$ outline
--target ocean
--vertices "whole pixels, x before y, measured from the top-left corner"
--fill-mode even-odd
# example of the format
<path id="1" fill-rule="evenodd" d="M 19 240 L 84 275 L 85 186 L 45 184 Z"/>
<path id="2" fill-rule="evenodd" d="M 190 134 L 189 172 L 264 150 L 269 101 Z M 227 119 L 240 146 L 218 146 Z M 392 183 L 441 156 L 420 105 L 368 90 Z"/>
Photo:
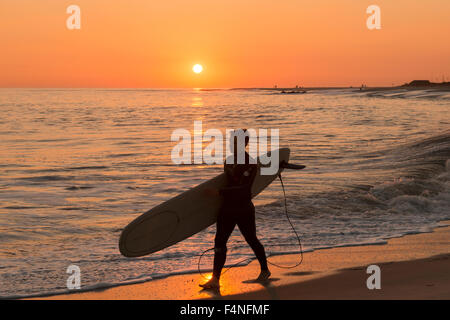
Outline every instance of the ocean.
<path id="1" fill-rule="evenodd" d="M 450 92 L 393 90 L 361 91 L 353 89 L 334 89 L 312 90 L 304 94 L 282 94 L 268 90 L 76 89 L 0 89 L 0 298 L 33 296 L 67 292 L 68 265 L 77 265 L 81 272 L 81 290 L 87 290 L 155 279 L 181 273 L 197 272 L 199 254 L 213 246 L 215 225 L 169 248 L 148 256 L 130 259 L 120 255 L 117 245 L 121 230 L 137 216 L 164 201 L 220 173 L 222 166 L 201 164 L 175 165 L 170 158 L 175 142 L 171 142 L 171 133 L 180 127 L 193 132 L 195 121 L 202 121 L 204 131 L 213 128 L 224 131 L 229 128 L 280 129 L 280 147 L 291 148 L 291 162 L 308 166 L 305 170 L 283 172 L 289 215 L 299 234 L 305 251 L 334 247 L 385 243 L 387 239 L 413 233 L 428 232 L 450 217 Z M 275 181 L 255 199 L 258 236 L 269 254 L 299 253 L 297 241 L 284 214 L 283 194 L 279 181 Z M 236 228 L 229 241 L 228 266 L 253 255 Z M 211 268 L 212 255 L 207 253 L 199 267 L 205 271 Z"/>

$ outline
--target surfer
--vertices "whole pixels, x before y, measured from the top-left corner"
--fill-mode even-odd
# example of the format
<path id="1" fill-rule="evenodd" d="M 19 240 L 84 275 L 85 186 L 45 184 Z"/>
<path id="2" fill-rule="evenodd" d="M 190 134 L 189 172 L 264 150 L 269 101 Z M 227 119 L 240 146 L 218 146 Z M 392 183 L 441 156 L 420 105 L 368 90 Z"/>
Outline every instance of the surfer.
<path id="1" fill-rule="evenodd" d="M 268 279 L 271 274 L 268 268 L 266 254 L 263 246 L 256 236 L 255 212 L 255 208 L 251 200 L 251 191 L 252 185 L 258 170 L 258 165 L 251 163 L 249 154 L 245 151 L 245 147 L 248 145 L 249 139 L 248 132 L 244 129 L 235 131 L 230 140 L 233 146 L 233 153 L 225 162 L 224 167 L 224 171 L 226 175 L 226 187 L 219 189 L 207 189 L 206 193 L 211 196 L 222 196 L 224 200 L 219 212 L 216 227 L 216 232 L 214 248 L 213 274 L 211 280 L 199 286 L 208 289 L 219 288 L 221 273 L 226 260 L 227 248 L 227 242 L 236 225 L 238 226 L 245 239 L 254 252 L 260 264 L 261 272 L 256 281 L 264 281 Z M 241 164 L 238 163 L 238 133 L 245 133 L 245 145 L 241 144 L 244 148 L 245 155 L 245 163 Z"/>

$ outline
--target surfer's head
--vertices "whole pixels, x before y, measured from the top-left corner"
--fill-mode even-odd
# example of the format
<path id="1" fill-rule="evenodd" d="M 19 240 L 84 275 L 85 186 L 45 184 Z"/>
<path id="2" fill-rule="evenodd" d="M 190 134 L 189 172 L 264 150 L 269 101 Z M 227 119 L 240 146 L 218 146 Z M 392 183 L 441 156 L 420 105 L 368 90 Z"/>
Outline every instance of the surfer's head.
<path id="1" fill-rule="evenodd" d="M 231 150 L 232 150 L 234 154 L 237 154 L 239 150 L 245 150 L 245 149 L 249 142 L 250 138 L 249 134 L 247 130 L 248 129 L 238 129 L 230 133 L 230 146 L 232 146 Z"/>

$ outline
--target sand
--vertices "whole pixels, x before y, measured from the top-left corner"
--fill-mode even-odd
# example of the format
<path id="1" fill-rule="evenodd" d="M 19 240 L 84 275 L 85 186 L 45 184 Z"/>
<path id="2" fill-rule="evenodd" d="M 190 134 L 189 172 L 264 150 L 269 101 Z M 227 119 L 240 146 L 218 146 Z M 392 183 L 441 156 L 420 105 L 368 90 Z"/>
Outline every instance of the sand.
<path id="1" fill-rule="evenodd" d="M 249 281 L 258 275 L 259 265 L 255 260 L 247 266 L 233 268 L 222 276 L 220 292 L 200 290 L 198 284 L 205 281 L 199 274 L 176 275 L 143 283 L 118 286 L 109 289 L 52 296 L 39 299 L 202 299 L 206 298 L 221 299 L 450 299 L 450 226 L 435 229 L 433 233 L 423 233 L 390 239 L 386 245 L 367 245 L 317 250 L 304 254 L 304 261 L 300 267 L 288 270 L 271 267 L 272 279 L 268 283 L 262 284 Z M 368 290 L 366 280 L 370 275 L 366 273 L 367 266 L 377 264 L 381 271 L 381 289 Z M 293 264 L 298 259 L 298 255 L 283 255 L 269 258 L 274 262 L 280 264 Z"/>

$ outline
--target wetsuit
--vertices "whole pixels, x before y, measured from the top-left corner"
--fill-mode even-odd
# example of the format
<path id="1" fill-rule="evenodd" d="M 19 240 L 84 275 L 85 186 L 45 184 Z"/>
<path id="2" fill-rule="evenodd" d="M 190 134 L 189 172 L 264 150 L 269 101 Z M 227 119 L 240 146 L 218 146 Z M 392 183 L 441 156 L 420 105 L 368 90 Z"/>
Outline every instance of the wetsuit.
<path id="1" fill-rule="evenodd" d="M 220 277 L 221 272 L 226 260 L 227 242 L 236 225 L 238 226 L 245 239 L 254 252 L 261 266 L 261 270 L 268 270 L 266 257 L 264 248 L 256 236 L 255 213 L 255 209 L 251 199 L 251 188 L 256 175 L 258 168 L 256 164 L 249 164 L 249 155 L 245 152 L 245 164 L 225 164 L 224 169 L 227 181 L 226 187 L 219 190 L 220 195 L 225 199 L 218 215 L 216 236 L 215 237 L 215 250 L 213 274 L 216 278 Z"/>

